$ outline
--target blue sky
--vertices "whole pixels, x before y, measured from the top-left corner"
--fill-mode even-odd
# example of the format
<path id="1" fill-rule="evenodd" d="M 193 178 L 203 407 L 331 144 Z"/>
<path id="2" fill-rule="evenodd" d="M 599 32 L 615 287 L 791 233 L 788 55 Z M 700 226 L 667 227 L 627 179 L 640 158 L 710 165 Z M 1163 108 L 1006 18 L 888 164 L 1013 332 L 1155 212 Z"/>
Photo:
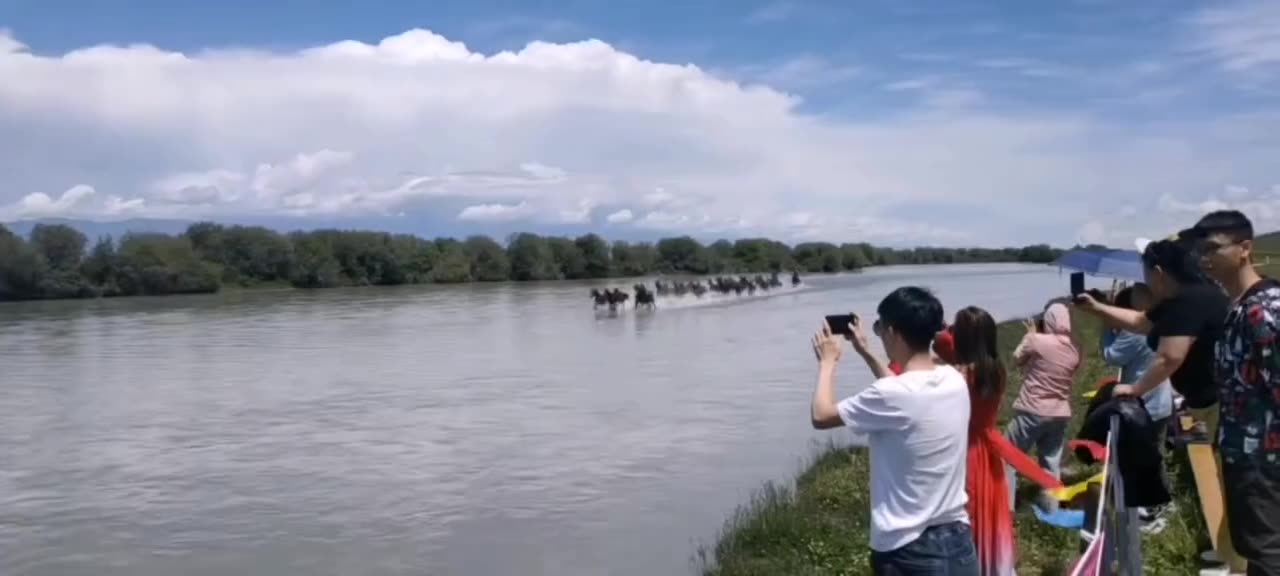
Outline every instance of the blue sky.
<path id="1" fill-rule="evenodd" d="M 1280 225 L 1280 2 L 1049 2 L 721 1 L 409 2 L 66 0 L 0 0 L 0 75 L 0 129 L 0 171 L 14 176 L 0 184 L 0 220 L 44 216 L 349 221 L 427 234 L 524 229 L 554 232 L 588 229 L 623 238 L 690 232 L 705 237 L 767 234 L 792 241 L 861 239 L 894 244 L 1127 243 L 1133 236 L 1159 234 L 1212 207 L 1242 207 L 1264 227 Z"/>

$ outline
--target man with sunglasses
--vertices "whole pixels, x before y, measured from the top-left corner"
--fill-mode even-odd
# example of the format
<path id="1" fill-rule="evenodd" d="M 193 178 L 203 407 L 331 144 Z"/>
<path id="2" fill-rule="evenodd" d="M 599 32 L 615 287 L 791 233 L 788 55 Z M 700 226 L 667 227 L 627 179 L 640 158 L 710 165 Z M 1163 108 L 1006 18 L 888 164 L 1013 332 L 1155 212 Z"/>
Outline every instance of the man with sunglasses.
<path id="1" fill-rule="evenodd" d="M 970 406 L 966 379 L 954 367 L 935 364 L 929 347 L 944 323 L 942 305 L 927 289 L 903 286 L 886 296 L 876 309 L 879 317 L 872 326 L 890 360 L 902 366 L 902 374 L 895 374 L 872 352 L 860 321 L 855 316 L 847 337 L 877 379 L 856 395 L 837 402 L 834 389 L 834 376 L 845 338 L 832 333 L 835 327 L 825 326 L 813 337 L 813 347 L 819 363 L 819 375 L 813 398 L 811 418 L 814 428 L 823 429 L 845 426 L 867 437 L 871 463 L 871 565 L 874 574 L 977 576 L 979 568 L 967 511 L 966 474 L 967 443 Z"/>
<path id="2" fill-rule="evenodd" d="M 1194 240 L 1203 270 L 1223 287 L 1231 301 L 1222 336 L 1215 345 L 1213 374 L 1219 400 L 1220 414 L 1217 441 L 1221 458 L 1228 530 L 1237 552 L 1247 560 L 1249 576 L 1280 576 L 1280 282 L 1260 275 L 1252 265 L 1253 230 L 1251 222 L 1240 211 L 1217 211 L 1204 216 L 1186 235 Z"/>

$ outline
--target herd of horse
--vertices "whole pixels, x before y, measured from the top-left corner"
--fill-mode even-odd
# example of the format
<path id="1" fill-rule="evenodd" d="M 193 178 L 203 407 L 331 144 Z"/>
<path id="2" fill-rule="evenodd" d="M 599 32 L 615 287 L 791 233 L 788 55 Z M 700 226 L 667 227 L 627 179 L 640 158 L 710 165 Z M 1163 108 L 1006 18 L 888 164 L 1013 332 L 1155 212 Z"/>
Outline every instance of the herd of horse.
<path id="1" fill-rule="evenodd" d="M 634 285 L 634 305 L 636 309 L 648 308 L 655 309 L 657 296 L 682 296 L 690 294 L 700 298 L 709 292 L 728 295 L 754 294 L 757 290 L 767 291 L 784 285 L 776 272 L 769 276 L 757 275 L 752 279 L 744 275 L 736 277 L 722 276 L 701 280 L 662 282 L 656 280 L 652 290 L 642 283 Z M 620 306 L 625 308 L 627 302 L 632 299 L 632 294 L 617 288 L 600 290 L 593 288 L 590 293 L 596 309 L 606 305 L 609 310 L 615 310 Z M 792 272 L 791 286 L 798 286 L 801 282 L 798 272 Z"/>

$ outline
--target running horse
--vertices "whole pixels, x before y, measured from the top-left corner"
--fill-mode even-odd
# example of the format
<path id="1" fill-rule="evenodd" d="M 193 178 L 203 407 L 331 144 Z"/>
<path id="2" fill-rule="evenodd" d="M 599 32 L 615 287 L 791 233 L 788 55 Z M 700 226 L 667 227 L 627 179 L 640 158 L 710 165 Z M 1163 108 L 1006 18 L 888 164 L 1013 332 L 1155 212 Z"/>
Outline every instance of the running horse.
<path id="1" fill-rule="evenodd" d="M 610 304 L 609 291 L 602 292 L 598 289 L 592 288 L 590 292 L 593 300 L 593 308 L 597 309 L 602 306 Z"/>
<path id="2" fill-rule="evenodd" d="M 656 308 L 655 294 L 651 291 L 643 284 L 634 284 L 635 296 L 635 306 L 637 310 L 643 307 L 647 307 L 652 310 Z"/>
<path id="3" fill-rule="evenodd" d="M 611 291 L 606 291 L 609 295 L 609 310 L 616 310 L 617 306 L 620 305 L 625 309 L 625 302 L 630 299 L 630 295 L 622 290 L 616 288 Z"/>

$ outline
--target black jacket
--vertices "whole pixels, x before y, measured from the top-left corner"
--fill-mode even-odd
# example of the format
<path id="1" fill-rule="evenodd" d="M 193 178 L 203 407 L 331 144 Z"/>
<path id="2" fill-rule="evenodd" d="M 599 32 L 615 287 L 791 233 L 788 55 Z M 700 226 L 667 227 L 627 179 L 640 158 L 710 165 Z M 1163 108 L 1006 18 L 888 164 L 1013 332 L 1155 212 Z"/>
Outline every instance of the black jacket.
<path id="1" fill-rule="evenodd" d="M 1154 507 L 1168 503 L 1171 498 L 1166 482 L 1157 426 L 1153 422 L 1140 397 L 1122 397 L 1114 398 L 1112 394 L 1115 384 L 1108 384 L 1100 388 L 1086 411 L 1085 420 L 1076 438 L 1093 441 L 1106 445 L 1111 415 L 1119 415 L 1119 442 L 1112 457 L 1117 459 L 1118 466 L 1124 481 L 1124 496 L 1126 506 Z M 1077 457 L 1088 464 L 1094 459 L 1085 450 L 1077 451 Z"/>

